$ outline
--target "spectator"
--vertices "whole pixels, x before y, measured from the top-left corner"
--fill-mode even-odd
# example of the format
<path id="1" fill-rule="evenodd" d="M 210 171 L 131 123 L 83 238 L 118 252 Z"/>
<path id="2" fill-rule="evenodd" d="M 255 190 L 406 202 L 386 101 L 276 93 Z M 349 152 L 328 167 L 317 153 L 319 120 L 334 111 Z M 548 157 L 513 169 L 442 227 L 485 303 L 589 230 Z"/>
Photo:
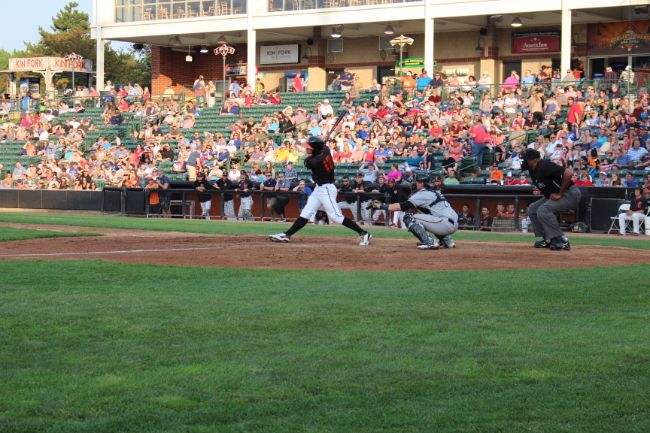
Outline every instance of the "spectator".
<path id="1" fill-rule="evenodd" d="M 203 75 L 199 75 L 199 76 L 194 82 L 193 87 L 197 104 L 200 108 L 204 105 L 205 101 L 205 94 L 206 88 Z"/>
<path id="2" fill-rule="evenodd" d="M 449 169 L 447 173 L 447 177 L 443 180 L 444 185 L 458 185 L 459 181 L 456 177 L 456 171 L 452 169 Z"/>
<path id="3" fill-rule="evenodd" d="M 623 184 L 626 188 L 636 188 L 639 186 L 638 182 L 634 179 L 634 175 L 633 174 L 628 172 L 625 177 Z"/>
<path id="4" fill-rule="evenodd" d="M 298 193 L 297 198 L 297 202 L 298 208 L 301 212 L 305 205 L 306 205 L 307 199 L 312 193 L 312 189 L 308 186 L 304 180 L 300 180 L 298 184 L 291 190 Z"/>

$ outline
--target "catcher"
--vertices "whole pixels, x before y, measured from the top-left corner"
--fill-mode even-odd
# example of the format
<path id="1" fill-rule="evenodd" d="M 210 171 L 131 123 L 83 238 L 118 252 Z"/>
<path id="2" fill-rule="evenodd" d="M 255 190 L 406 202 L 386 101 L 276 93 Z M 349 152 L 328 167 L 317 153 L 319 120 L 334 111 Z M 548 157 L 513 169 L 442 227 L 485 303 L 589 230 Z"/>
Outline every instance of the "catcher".
<path id="1" fill-rule="evenodd" d="M 450 235 L 458 230 L 458 216 L 440 191 L 433 190 L 429 185 L 429 175 L 420 173 L 416 178 L 415 185 L 416 189 L 407 200 L 399 203 L 387 204 L 376 200 L 371 203 L 371 207 L 375 209 L 383 209 L 389 211 L 405 211 L 404 221 L 406 228 L 418 238 L 417 249 L 425 249 L 454 248 L 455 243 Z"/>

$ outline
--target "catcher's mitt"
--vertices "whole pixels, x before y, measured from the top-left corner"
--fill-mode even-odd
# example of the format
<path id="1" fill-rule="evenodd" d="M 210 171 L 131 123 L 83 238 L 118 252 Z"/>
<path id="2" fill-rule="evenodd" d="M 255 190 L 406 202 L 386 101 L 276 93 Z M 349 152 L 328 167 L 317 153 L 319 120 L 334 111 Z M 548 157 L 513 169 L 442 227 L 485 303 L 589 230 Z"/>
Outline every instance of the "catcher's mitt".
<path id="1" fill-rule="evenodd" d="M 375 199 L 367 206 L 367 209 L 385 209 L 389 206 L 387 204 Z"/>

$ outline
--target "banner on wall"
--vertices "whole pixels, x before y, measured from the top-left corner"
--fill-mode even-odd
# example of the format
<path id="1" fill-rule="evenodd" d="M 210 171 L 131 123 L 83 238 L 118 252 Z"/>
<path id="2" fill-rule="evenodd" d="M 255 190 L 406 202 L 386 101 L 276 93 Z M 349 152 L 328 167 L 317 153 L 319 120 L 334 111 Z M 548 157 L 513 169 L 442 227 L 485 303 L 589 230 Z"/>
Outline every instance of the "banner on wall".
<path id="1" fill-rule="evenodd" d="M 542 53 L 553 52 L 558 52 L 561 50 L 560 31 L 541 31 L 539 32 L 512 32 L 511 53 L 516 54 Z"/>
<path id="2" fill-rule="evenodd" d="M 30 92 L 31 94 L 40 93 L 40 79 L 31 77 L 22 77 L 19 82 L 19 93 L 22 94 Z"/>
<path id="3" fill-rule="evenodd" d="M 650 20 L 643 20 L 639 21 L 631 21 L 608 23 L 588 24 L 587 50 L 589 55 L 625 55 L 633 53 L 650 53 Z"/>
<path id="4" fill-rule="evenodd" d="M 294 64 L 299 63 L 299 44 L 291 44 L 289 45 L 261 46 L 260 53 L 260 64 L 264 65 L 267 64 Z"/>

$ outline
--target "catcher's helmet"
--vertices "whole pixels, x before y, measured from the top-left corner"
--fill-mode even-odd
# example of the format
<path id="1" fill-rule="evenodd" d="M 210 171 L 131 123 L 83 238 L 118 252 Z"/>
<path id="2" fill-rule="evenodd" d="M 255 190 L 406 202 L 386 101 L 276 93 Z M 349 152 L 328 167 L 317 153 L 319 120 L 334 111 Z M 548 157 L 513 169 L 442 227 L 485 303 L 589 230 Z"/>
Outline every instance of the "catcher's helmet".
<path id="1" fill-rule="evenodd" d="M 418 182 L 422 182 L 428 185 L 430 182 L 430 177 L 428 173 L 418 173 L 415 177 L 415 181 Z"/>
<path id="2" fill-rule="evenodd" d="M 321 153 L 323 149 L 325 144 L 323 140 L 319 137 L 311 136 L 304 145 L 307 149 L 308 149 L 314 154 L 319 154 Z"/>

